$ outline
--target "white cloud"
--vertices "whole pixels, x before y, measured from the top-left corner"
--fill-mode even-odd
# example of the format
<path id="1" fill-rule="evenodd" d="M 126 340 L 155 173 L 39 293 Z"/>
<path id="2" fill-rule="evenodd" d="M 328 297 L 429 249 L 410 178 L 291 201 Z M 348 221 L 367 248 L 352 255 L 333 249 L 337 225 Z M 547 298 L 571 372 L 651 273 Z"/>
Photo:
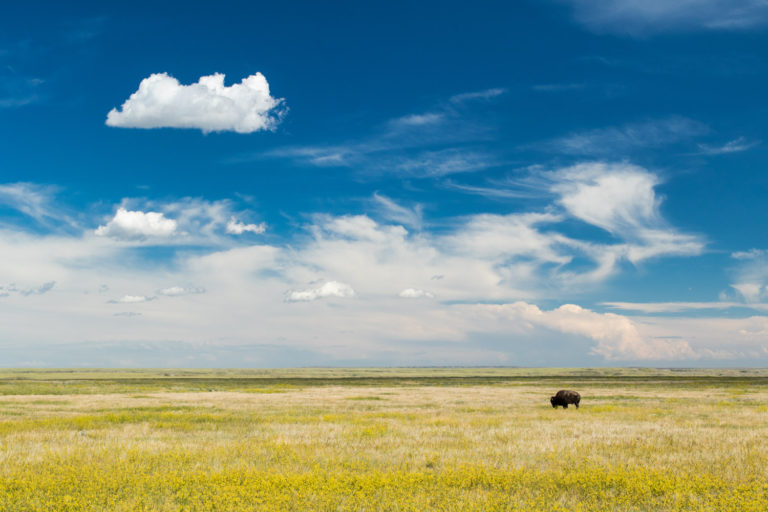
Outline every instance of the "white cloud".
<path id="1" fill-rule="evenodd" d="M 41 100 L 45 99 L 45 95 L 42 89 L 45 81 L 39 78 L 24 75 L 19 73 L 15 66 L 8 65 L 7 60 L 0 68 L 0 110 L 5 109 L 13 109 L 40 102 Z M 26 45 L 29 41 L 23 43 L 17 43 L 15 50 L 9 50 L 0 49 L 0 59 L 6 54 L 8 55 L 22 51 L 20 45 Z"/>
<path id="2" fill-rule="evenodd" d="M 760 144 L 760 141 L 749 141 L 744 137 L 740 137 L 730 141 L 720 146 L 713 146 L 702 144 L 698 145 L 702 154 L 710 155 L 731 154 L 729 153 L 742 152 L 748 150 Z"/>
<path id="3" fill-rule="evenodd" d="M 560 264 L 568 263 L 572 258 L 563 249 L 562 244 L 567 244 L 569 238 L 555 233 L 546 233 L 538 228 L 561 221 L 562 217 L 549 213 L 530 213 L 526 214 L 500 215 L 480 214 L 469 217 L 464 225 L 454 233 L 446 236 L 445 240 L 451 253 L 471 255 L 500 263 L 515 257 L 528 258 L 542 262 Z"/>
<path id="4" fill-rule="evenodd" d="M 411 208 L 406 207 L 396 202 L 390 198 L 374 192 L 373 199 L 374 203 L 378 208 L 380 215 L 386 219 L 416 229 L 421 229 L 423 222 L 422 206 L 418 204 Z"/>
<path id="5" fill-rule="evenodd" d="M 490 100 L 504 93 L 503 88 L 457 95 L 438 105 L 431 111 L 400 116 L 387 120 L 369 134 L 339 143 L 275 148 L 263 153 L 242 156 L 231 161 L 239 162 L 265 158 L 289 158 L 305 165 L 324 167 L 345 167 L 366 175 L 394 174 L 418 178 L 425 178 L 477 171 L 504 164 L 496 156 L 470 144 L 493 137 L 494 125 L 477 113 L 489 107 L 478 102 L 468 104 L 474 100 Z"/>
<path id="6" fill-rule="evenodd" d="M 118 299 L 112 300 L 108 303 L 118 304 L 116 303 L 126 304 L 141 303 L 150 301 L 154 300 L 154 297 L 141 296 L 135 295 L 125 295 Z"/>
<path id="7" fill-rule="evenodd" d="M 41 295 L 48 292 L 53 289 L 56 283 L 55 281 L 50 281 L 45 283 L 38 287 L 19 290 L 19 293 L 24 296 L 35 295 Z"/>
<path id="8" fill-rule="evenodd" d="M 319 299 L 330 297 L 336 297 L 347 298 L 355 296 L 355 291 L 349 285 L 335 281 L 328 281 L 319 287 L 300 291 L 290 291 L 286 300 L 289 302 L 300 302 L 313 301 Z"/>
<path id="9" fill-rule="evenodd" d="M 18 211 L 31 218 L 42 225 L 53 226 L 63 223 L 76 228 L 76 223 L 54 200 L 57 187 L 22 182 L 17 183 L 0 184 L 0 203 Z"/>
<path id="10" fill-rule="evenodd" d="M 274 129 L 281 120 L 283 100 L 274 98 L 270 95 L 269 84 L 261 72 L 244 78 L 239 84 L 224 86 L 224 75 L 219 73 L 201 77 L 197 83 L 184 85 L 166 73 L 156 73 L 142 80 L 137 91 L 123 104 L 121 110 L 113 109 L 108 114 L 106 124 L 110 126 L 130 128 L 196 128 L 204 132 L 231 131 L 246 133 Z"/>
<path id="11" fill-rule="evenodd" d="M 391 120 L 390 123 L 393 127 L 422 127 L 428 125 L 436 124 L 442 122 L 444 119 L 444 114 L 440 113 L 432 113 L 428 112 L 423 114 L 413 114 Z"/>
<path id="12" fill-rule="evenodd" d="M 750 249 L 752 250 L 735 252 L 731 256 L 737 261 L 735 268 L 731 269 L 732 278 L 735 282 L 731 283 L 730 287 L 738 292 L 742 299 L 750 303 L 755 303 L 768 300 L 768 251 L 757 249 Z"/>
<path id="13" fill-rule="evenodd" d="M 638 36 L 656 33 L 678 31 L 705 30 L 736 30 L 768 25 L 768 5 L 762 0 L 679 0 L 675 1 L 663 0 L 603 0 L 599 1 L 585 0 L 565 0 L 572 5 L 576 20 L 591 30 L 600 33 L 611 33 Z"/>
<path id="14" fill-rule="evenodd" d="M 741 282 L 729 285 L 738 292 L 748 303 L 757 302 L 761 300 L 761 298 L 765 296 L 765 286 L 759 282 Z"/>
<path id="15" fill-rule="evenodd" d="M 437 150 L 422 151 L 412 156 L 393 158 L 382 165 L 401 174 L 420 178 L 444 176 L 461 173 L 475 172 L 500 165 L 499 161 L 493 156 L 482 151 L 465 149 L 450 148 Z"/>
<path id="16" fill-rule="evenodd" d="M 503 88 L 492 88 L 484 90 L 459 94 L 455 95 L 450 98 L 451 103 L 459 104 L 464 103 L 469 101 L 484 100 L 486 101 L 505 94 L 507 90 Z"/>
<path id="17" fill-rule="evenodd" d="M 0 285 L 0 297 L 6 297 L 13 293 L 17 293 L 23 296 L 37 295 L 41 295 L 46 293 L 53 289 L 56 284 L 56 281 L 49 281 L 39 286 L 35 286 L 26 288 L 20 288 L 14 283 L 7 285 Z"/>
<path id="18" fill-rule="evenodd" d="M 761 258 L 768 256 L 768 251 L 753 248 L 747 251 L 737 251 L 731 254 L 731 257 L 738 260 L 751 260 Z"/>
<path id="19" fill-rule="evenodd" d="M 100 226 L 93 232 L 99 236 L 105 236 L 122 240 L 134 240 L 149 237 L 167 237 L 175 234 L 178 224 L 175 220 L 166 218 L 162 213 L 156 212 L 130 211 L 120 207 L 114 217 L 105 225 Z"/>
<path id="20" fill-rule="evenodd" d="M 131 249 L 96 237 L 19 236 L 0 231 L 0 251 L 8 264 L 0 268 L 0 282 L 34 283 L 29 276 L 44 274 L 56 279 L 56 292 L 35 296 L 33 309 L 29 300 L 14 293 L 3 299 L 0 317 L 7 343 L 38 347 L 54 332 L 61 333 L 56 343 L 74 343 L 85 339 L 163 347 L 171 339 L 197 344 L 191 352 L 216 354 L 228 344 L 239 344 L 238 354 L 262 354 L 261 343 L 272 343 L 278 352 L 296 354 L 295 364 L 303 364 L 307 353 L 316 353 L 315 364 L 418 361 L 424 364 L 491 364 L 503 360 L 511 364 L 532 364 L 525 354 L 532 350 L 555 353 L 561 362 L 571 357 L 574 365 L 596 364 L 602 361 L 732 361 L 753 357 L 767 361 L 768 323 L 763 316 L 748 319 L 642 318 L 600 313 L 572 304 L 549 310 L 513 298 L 550 288 L 551 294 L 562 295 L 564 287 L 541 270 L 548 260 L 569 256 L 572 246 L 554 242 L 536 228 L 551 228 L 556 216 L 543 219 L 490 216 L 469 219 L 451 229 L 451 235 L 410 234 L 400 226 L 381 225 L 364 216 L 350 217 L 316 216 L 309 240 L 298 238 L 290 248 L 255 245 L 178 253 L 173 266 L 146 263 L 126 267 L 119 256 Z M 160 290 L 155 296 L 115 293 L 120 299 L 105 305 L 103 295 L 93 292 L 106 282 L 112 291 L 154 289 L 159 281 L 180 283 Z M 153 298 L 152 312 L 126 329 L 114 312 L 127 307 L 138 310 Z M 354 295 L 362 299 L 320 308 L 300 308 L 288 303 Z M 409 289 L 432 293 L 446 302 L 401 299 L 397 293 Z M 165 299 L 204 288 L 211 292 L 197 295 L 194 301 Z M 503 304 L 466 304 L 480 300 L 497 301 Z M 257 359 L 247 364 L 269 364 L 273 359 Z M 494 246 L 495 232 L 506 237 Z M 477 247 L 456 242 L 478 240 Z M 335 275 L 336 281 L 319 280 L 326 275 Z M 309 288 L 296 285 L 315 281 Z"/>
<path id="21" fill-rule="evenodd" d="M 1 300 L 0 319 L 7 343 L 41 345 L 54 332 L 62 334 L 56 343 L 74 343 L 85 339 L 161 346 L 171 340 L 199 343 L 238 345 L 241 354 L 262 354 L 256 344 L 267 343 L 296 354 L 316 353 L 319 364 L 375 362 L 445 364 L 534 363 L 525 353 L 532 350 L 572 355 L 574 366 L 610 361 L 650 360 L 659 361 L 730 358 L 756 353 L 766 341 L 765 326 L 757 319 L 732 323 L 714 322 L 698 330 L 699 318 L 677 324 L 666 318 L 643 319 L 598 313 L 573 305 L 548 311 L 533 303 L 566 297 L 575 302 L 621 268 L 615 263 L 630 258 L 630 246 L 647 252 L 671 250 L 646 234 L 650 230 L 675 233 L 662 220 L 653 186 L 658 180 L 645 169 L 606 165 L 588 170 L 551 173 L 541 180 L 552 198 L 573 198 L 568 207 L 554 203 L 538 212 L 504 215 L 481 214 L 448 220 L 435 230 L 409 230 L 401 224 L 423 222 L 415 208 L 374 198 L 386 220 L 379 222 L 365 215 L 311 215 L 305 232 L 273 246 L 223 235 L 227 221 L 237 214 L 230 202 L 183 198 L 169 203 L 125 199 L 123 210 L 158 213 L 177 222 L 172 239 L 204 240 L 193 248 L 170 245 L 160 258 L 136 258 L 135 244 L 115 243 L 102 236 L 56 235 L 0 229 L 0 283 L 22 283 Z M 596 187 L 604 192 L 585 195 L 608 202 L 614 191 L 603 178 L 614 172 L 633 172 L 638 196 L 621 196 L 631 207 L 615 203 L 605 211 L 584 206 L 581 187 Z M 562 226 L 570 217 L 587 219 L 615 232 L 621 241 L 596 243 L 564 236 Z M 125 320 L 115 319 L 114 312 L 129 309 L 140 311 L 152 300 L 151 312 L 125 330 Z M 17 290 L 42 290 L 41 282 L 56 280 L 56 291 L 25 298 Z M 326 303 L 301 306 L 295 303 L 324 299 Z M 195 292 L 194 300 L 170 299 Z"/>
<path id="22" fill-rule="evenodd" d="M 624 155 L 631 151 L 651 147 L 660 147 L 668 145 L 708 133 L 708 127 L 701 123 L 684 117 L 674 116 L 664 119 L 658 119 L 635 123 L 631 123 L 615 127 L 602 128 L 570 134 L 538 145 L 547 151 L 556 151 L 562 153 L 576 155 Z"/>
<path id="23" fill-rule="evenodd" d="M 538 325 L 563 332 L 583 335 L 597 342 L 592 351 L 608 360 L 672 360 L 692 358 L 696 356 L 686 340 L 673 339 L 669 340 L 650 339 L 642 335 L 635 323 L 629 318 L 611 313 L 600 314 L 573 304 L 567 304 L 551 311 L 542 311 L 536 305 L 514 305 L 523 310 L 522 317 Z"/>
<path id="24" fill-rule="evenodd" d="M 246 232 L 250 232 L 256 234 L 264 233 L 266 229 L 266 223 L 254 224 L 246 224 L 239 221 L 234 217 L 231 217 L 226 226 L 226 233 L 231 234 L 240 235 Z"/>
<path id="25" fill-rule="evenodd" d="M 654 314 L 655 313 L 677 313 L 704 310 L 722 310 L 734 308 L 745 308 L 763 311 L 768 311 L 768 304 L 747 304 L 738 302 L 720 301 L 718 302 L 655 302 L 643 303 L 621 302 L 603 302 L 601 305 L 614 309 Z"/>
<path id="26" fill-rule="evenodd" d="M 641 167 L 625 163 L 613 164 L 591 162 L 564 168 L 549 175 L 554 182 L 550 189 L 559 196 L 559 202 L 571 216 L 601 228 L 630 242 L 623 250 L 627 258 L 634 262 L 666 254 L 692 255 L 699 254 L 703 248 L 703 241 L 695 236 L 678 233 L 667 226 L 659 211 L 660 201 L 654 192 L 660 178 Z"/>
<path id="27" fill-rule="evenodd" d="M 424 290 L 412 288 L 408 288 L 401 291 L 398 295 L 402 298 L 414 299 L 425 298 L 434 298 L 434 294 Z"/>
<path id="28" fill-rule="evenodd" d="M 171 297 L 187 295 L 196 294 L 200 294 L 205 293 L 206 289 L 199 287 L 190 287 L 172 286 L 174 287 L 165 288 L 158 291 L 157 294 L 163 296 L 167 296 Z"/>

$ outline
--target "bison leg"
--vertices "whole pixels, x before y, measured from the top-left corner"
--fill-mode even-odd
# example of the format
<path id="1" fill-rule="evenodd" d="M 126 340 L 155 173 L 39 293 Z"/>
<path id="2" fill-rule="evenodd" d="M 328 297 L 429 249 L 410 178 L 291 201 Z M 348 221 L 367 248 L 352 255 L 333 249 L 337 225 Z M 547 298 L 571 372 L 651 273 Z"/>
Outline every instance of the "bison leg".
<path id="1" fill-rule="evenodd" d="M 568 404 L 566 402 L 564 405 L 563 403 L 563 408 L 566 409 L 568 408 Z"/>

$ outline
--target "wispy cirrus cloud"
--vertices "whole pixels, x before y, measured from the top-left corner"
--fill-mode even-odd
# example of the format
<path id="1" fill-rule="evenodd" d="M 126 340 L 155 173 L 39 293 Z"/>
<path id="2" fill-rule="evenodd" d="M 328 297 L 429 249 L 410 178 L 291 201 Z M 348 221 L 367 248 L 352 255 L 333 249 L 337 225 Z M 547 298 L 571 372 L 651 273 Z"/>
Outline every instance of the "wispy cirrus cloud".
<path id="1" fill-rule="evenodd" d="M 737 262 L 731 270 L 732 283 L 730 285 L 732 290 L 736 291 L 739 297 L 748 303 L 753 304 L 768 301 L 768 250 L 758 249 L 751 249 L 747 251 L 738 251 L 731 254 L 731 257 Z M 729 293 L 722 294 L 727 297 Z"/>
<path id="2" fill-rule="evenodd" d="M 762 0 L 687 0 L 677 1 L 655 0 L 604 0 L 596 2 L 589 0 L 561 0 L 572 6 L 574 18 L 588 29 L 594 32 L 633 36 L 644 36 L 667 32 L 684 32 L 702 30 L 744 30 L 768 25 L 768 5 Z"/>
<path id="3" fill-rule="evenodd" d="M 420 230 L 423 224 L 423 205 L 417 204 L 410 208 L 403 205 L 386 196 L 377 193 L 373 193 L 372 202 L 380 217 L 413 229 Z"/>
<path id="4" fill-rule="evenodd" d="M 611 309 L 630 312 L 637 312 L 649 314 L 670 314 L 689 313 L 693 311 L 719 311 L 731 309 L 750 309 L 762 312 L 768 312 L 768 304 L 758 304 L 738 302 L 722 301 L 714 301 L 710 302 L 646 302 L 642 303 L 636 302 L 603 302 L 601 305 Z"/>
<path id="5" fill-rule="evenodd" d="M 427 111 L 409 114 L 388 120 L 373 129 L 371 134 L 341 143 L 282 147 L 255 155 L 246 155 L 229 159 L 231 163 L 267 158 L 286 158 L 303 165 L 319 167 L 342 167 L 352 169 L 359 174 L 374 175 L 395 175 L 417 178 L 426 178 L 478 171 L 503 165 L 503 161 L 498 155 L 483 148 L 481 143 L 492 138 L 493 126 L 486 121 L 478 118 L 475 111 L 487 108 L 484 104 L 494 101 L 504 93 L 505 89 L 490 89 L 457 95 Z"/>
<path id="6" fill-rule="evenodd" d="M 157 291 L 157 294 L 161 296 L 171 297 L 175 297 L 187 295 L 193 295 L 205 293 L 207 291 L 201 287 L 194 287 L 172 286 L 173 287 L 164 288 Z"/>
<path id="7" fill-rule="evenodd" d="M 618 155 L 625 156 L 634 151 L 649 148 L 657 148 L 673 144 L 706 134 L 710 131 L 707 125 L 694 120 L 678 116 L 668 118 L 651 120 L 573 133 L 544 142 L 535 144 L 531 147 L 544 150 L 573 155 L 599 156 Z"/>
<path id="8" fill-rule="evenodd" d="M 18 293 L 19 295 L 27 297 L 33 295 L 42 295 L 52 290 L 56 284 L 56 281 L 49 281 L 38 286 L 26 287 L 19 287 L 15 284 L 4 285 L 0 285 L 0 297 L 6 297 L 13 293 Z"/>
<path id="9" fill-rule="evenodd" d="M 42 98 L 41 87 L 44 83 L 44 79 L 20 75 L 7 69 L 3 70 L 0 67 L 0 109 L 13 109 L 22 107 L 39 102 Z"/>
<path id="10" fill-rule="evenodd" d="M 462 93 L 451 96 L 449 100 L 451 103 L 458 104 L 480 100 L 485 101 L 491 100 L 500 96 L 506 93 L 508 89 L 502 88 L 491 88 L 485 90 Z"/>
<path id="11" fill-rule="evenodd" d="M 10 44 L 4 48 L 0 48 L 0 110 L 7 109 L 14 109 L 37 103 L 43 100 L 46 95 L 44 91 L 46 80 L 35 70 L 30 69 L 29 62 L 36 60 L 31 56 L 40 53 L 40 49 L 28 40 L 21 40 Z"/>
<path id="12" fill-rule="evenodd" d="M 62 205 L 56 200 L 56 196 L 59 191 L 58 187 L 24 182 L 0 184 L 0 204 L 20 212 L 43 226 L 54 228 L 65 226 L 75 229 L 79 224 Z"/>
<path id="13" fill-rule="evenodd" d="M 627 241 L 626 256 L 630 261 L 635 262 L 662 255 L 696 255 L 702 252 L 705 243 L 699 236 L 681 233 L 669 226 L 662 216 L 659 209 L 661 199 L 656 196 L 655 189 L 659 182 L 658 176 L 641 167 L 625 163 L 613 164 L 595 162 L 577 165 L 559 170 L 549 175 L 554 182 L 550 190 L 559 196 L 558 201 L 571 216 L 601 228 Z"/>
<path id="14" fill-rule="evenodd" d="M 645 168 L 624 162 L 592 161 L 552 170 L 534 166 L 528 169 L 525 176 L 495 182 L 490 186 L 470 186 L 448 182 L 448 186 L 469 193 L 494 198 L 537 199 L 539 203 L 551 200 L 549 208 L 559 208 L 561 218 L 572 218 L 603 229 L 622 242 L 611 245 L 574 241 L 567 242 L 591 254 L 591 258 L 598 264 L 598 275 L 609 275 L 620 260 L 627 260 L 635 264 L 654 257 L 677 255 L 681 256 L 701 254 L 706 242 L 701 236 L 679 232 L 664 219 L 660 211 L 661 198 L 656 195 L 655 188 L 662 181 L 659 176 Z"/>
<path id="15" fill-rule="evenodd" d="M 751 141 L 742 136 L 727 142 L 724 144 L 716 146 L 704 144 L 699 144 L 698 146 L 701 154 L 710 155 L 717 155 L 734 153 L 746 151 L 759 145 L 762 141 Z"/>

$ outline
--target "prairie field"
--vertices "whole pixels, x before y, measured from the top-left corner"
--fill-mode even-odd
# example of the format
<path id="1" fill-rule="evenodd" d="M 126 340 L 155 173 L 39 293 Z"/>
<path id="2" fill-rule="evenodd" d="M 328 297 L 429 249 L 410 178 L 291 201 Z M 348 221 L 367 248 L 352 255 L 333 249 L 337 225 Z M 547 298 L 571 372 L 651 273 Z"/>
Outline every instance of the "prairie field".
<path id="1" fill-rule="evenodd" d="M 176 370 L 0 370 L 0 511 L 221 511 L 286 510 L 304 511 L 601 510 L 624 511 L 675 510 L 764 511 L 768 508 L 768 370 L 538 369 L 412 369 Z M 560 388 L 574 389 L 582 394 L 581 408 L 553 409 L 548 398 Z"/>

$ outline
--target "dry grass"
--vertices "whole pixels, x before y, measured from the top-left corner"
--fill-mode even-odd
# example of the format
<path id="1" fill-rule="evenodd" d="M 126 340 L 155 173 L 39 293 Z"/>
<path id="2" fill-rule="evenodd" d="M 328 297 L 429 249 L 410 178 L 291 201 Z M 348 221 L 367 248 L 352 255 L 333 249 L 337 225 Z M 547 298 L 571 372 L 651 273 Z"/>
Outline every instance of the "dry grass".
<path id="1" fill-rule="evenodd" d="M 768 388 L 762 373 L 735 380 L 731 374 L 693 382 L 663 376 L 655 385 L 652 374 L 641 382 L 627 381 L 620 375 L 582 378 L 572 375 L 539 383 L 528 378 L 474 385 L 359 385 L 253 385 L 260 391 L 146 392 L 153 386 L 137 385 L 137 390 L 110 394 L 86 393 L 45 395 L 33 394 L 0 396 L 0 510 L 169 510 L 765 510 L 768 497 Z M 569 384 L 583 394 L 582 408 L 551 409 L 547 398 L 562 384 Z"/>

